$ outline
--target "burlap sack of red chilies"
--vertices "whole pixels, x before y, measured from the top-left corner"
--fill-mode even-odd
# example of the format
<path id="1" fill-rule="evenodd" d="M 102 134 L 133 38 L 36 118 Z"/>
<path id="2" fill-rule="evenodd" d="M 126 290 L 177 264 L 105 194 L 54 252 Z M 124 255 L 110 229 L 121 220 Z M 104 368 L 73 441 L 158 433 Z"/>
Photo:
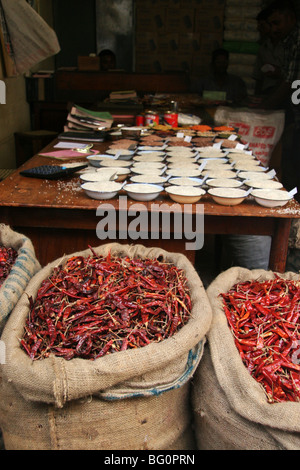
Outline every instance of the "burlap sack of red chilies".
<path id="1" fill-rule="evenodd" d="M 141 245 L 122 245 L 113 243 L 94 248 L 97 254 L 111 255 L 162 259 L 184 269 L 190 289 L 193 306 L 191 320 L 173 336 L 159 343 L 152 343 L 144 347 L 115 353 L 101 357 L 94 361 L 76 358 L 69 361 L 53 356 L 33 362 L 20 347 L 19 343 L 28 313 L 28 295 L 34 298 L 41 283 L 51 272 L 53 267 L 59 265 L 59 259 L 44 268 L 33 278 L 13 312 L 1 338 L 5 342 L 7 361 L 2 367 L 2 381 L 0 389 L 0 420 L 6 449 L 53 449 L 112 449 L 116 450 L 147 449 L 195 449 L 190 402 L 190 380 L 201 359 L 206 335 L 211 322 L 211 308 L 201 281 L 189 260 L 182 254 L 170 253 L 158 248 L 146 248 Z M 92 252 L 88 249 L 71 255 L 90 256 Z"/>
<path id="2" fill-rule="evenodd" d="M 5 324 L 11 312 L 14 308 L 21 295 L 22 295 L 28 283 L 41 267 L 36 257 L 34 248 L 30 239 L 23 235 L 13 230 L 8 226 L 4 224 L 0 224 L 0 245 L 14 249 L 18 252 L 18 256 L 8 275 L 0 289 L 0 335 L 3 330 Z"/>
<path id="3" fill-rule="evenodd" d="M 222 299 L 218 294 L 227 292 L 237 283 L 256 279 L 262 281 L 274 278 L 274 273 L 261 270 L 249 270 L 244 268 L 234 267 L 220 274 L 206 290 L 212 307 L 213 315 L 211 327 L 207 337 L 207 341 L 201 362 L 193 378 L 192 397 L 192 403 L 195 421 L 195 431 L 198 449 L 209 450 L 300 450 L 300 403 L 293 402 L 269 403 L 261 386 L 250 374 L 244 364 L 234 343 L 233 335 L 228 326 L 227 320 L 223 310 Z M 289 279 L 300 279 L 295 273 L 286 273 L 279 276 Z"/>

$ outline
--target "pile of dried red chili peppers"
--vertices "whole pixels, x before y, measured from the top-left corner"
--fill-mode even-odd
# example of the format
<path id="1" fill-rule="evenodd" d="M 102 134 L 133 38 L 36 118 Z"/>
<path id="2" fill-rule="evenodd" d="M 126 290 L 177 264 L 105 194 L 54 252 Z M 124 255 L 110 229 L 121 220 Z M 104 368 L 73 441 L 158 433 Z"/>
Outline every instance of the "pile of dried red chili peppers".
<path id="1" fill-rule="evenodd" d="M 142 347 L 152 342 L 159 342 L 173 335 L 189 320 L 191 311 L 191 301 L 184 271 L 170 263 L 162 262 L 157 259 L 145 259 L 111 256 L 98 256 L 93 251 L 91 256 L 85 258 L 80 256 L 72 257 L 62 266 L 56 268 L 48 279 L 44 280 L 39 289 L 35 301 L 30 298 L 30 310 L 21 344 L 32 360 L 45 358 L 51 353 L 69 360 L 78 357 L 94 360 L 107 354 L 132 348 Z"/>
<path id="2" fill-rule="evenodd" d="M 18 253 L 15 249 L 1 245 L 0 248 L 0 286 L 2 285 L 8 276 L 10 272 L 12 267 L 17 259 Z"/>
<path id="3" fill-rule="evenodd" d="M 249 281 L 237 284 L 226 294 L 222 293 L 224 309 L 229 325 L 234 336 L 235 343 L 243 362 L 252 376 L 262 385 L 270 403 L 288 401 L 300 401 L 300 281 L 285 280 L 276 275 L 275 279 L 264 281 Z"/>

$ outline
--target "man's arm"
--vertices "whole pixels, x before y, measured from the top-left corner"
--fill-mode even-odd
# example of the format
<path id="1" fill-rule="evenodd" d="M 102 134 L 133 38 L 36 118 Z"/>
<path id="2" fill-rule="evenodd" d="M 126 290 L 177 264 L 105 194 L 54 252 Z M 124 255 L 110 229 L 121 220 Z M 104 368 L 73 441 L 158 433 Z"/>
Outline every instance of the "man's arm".
<path id="1" fill-rule="evenodd" d="M 285 81 L 287 80 L 282 80 L 276 89 L 262 101 L 260 107 L 264 108 L 265 109 L 279 109 L 285 107 L 286 102 L 291 96 L 292 91 L 290 82 Z"/>

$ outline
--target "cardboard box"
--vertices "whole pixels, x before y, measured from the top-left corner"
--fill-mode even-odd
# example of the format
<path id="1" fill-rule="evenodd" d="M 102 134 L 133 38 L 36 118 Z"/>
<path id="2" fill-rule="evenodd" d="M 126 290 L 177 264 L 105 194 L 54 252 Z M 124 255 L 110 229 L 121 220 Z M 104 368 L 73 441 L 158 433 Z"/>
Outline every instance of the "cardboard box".
<path id="1" fill-rule="evenodd" d="M 150 8 L 148 7 L 155 8 L 160 8 L 160 9 L 165 7 L 168 8 L 173 7 L 178 8 L 182 7 L 182 0 L 135 0 L 135 2 L 134 2 L 136 6 L 141 6 L 145 8 Z M 184 6 L 186 7 L 186 2 Z"/>
<path id="2" fill-rule="evenodd" d="M 182 0 L 168 0 L 168 7 L 171 8 L 182 8 L 183 4 L 182 6 Z M 186 1 L 184 6 L 186 7 Z"/>
<path id="3" fill-rule="evenodd" d="M 206 31 L 210 33 L 216 33 L 223 34 L 224 22 L 224 14 L 216 11 L 206 11 L 199 8 L 195 9 L 194 31 L 199 32 Z"/>
<path id="4" fill-rule="evenodd" d="M 150 53 L 157 52 L 158 50 L 158 41 L 157 34 L 152 32 L 137 32 L 135 36 L 135 49 L 136 53 Z"/>
<path id="5" fill-rule="evenodd" d="M 150 8 L 156 8 L 160 9 L 165 7 L 169 7 L 169 1 L 171 0 L 135 0 L 135 2 L 133 2 L 137 7 Z"/>
<path id="6" fill-rule="evenodd" d="M 160 55 L 158 54 L 146 54 L 136 53 L 135 58 L 135 71 L 139 73 L 161 73 L 163 70 L 162 59 Z"/>
<path id="7" fill-rule="evenodd" d="M 81 71 L 99 71 L 100 69 L 100 60 L 99 56 L 78 56 L 77 60 L 78 66 L 78 70 Z"/>
<path id="8" fill-rule="evenodd" d="M 157 36 L 157 42 L 158 50 L 159 54 L 167 54 L 178 53 L 179 45 L 179 34 L 177 33 L 165 33 Z"/>
<path id="9" fill-rule="evenodd" d="M 136 32 L 157 32 L 161 33 L 165 31 L 166 13 L 166 9 L 156 8 L 146 8 L 136 7 Z"/>
<path id="10" fill-rule="evenodd" d="M 194 9 L 187 9 L 169 8 L 166 13 L 166 24 L 165 31 L 167 32 L 186 33 L 190 33 L 194 32 Z"/>
<path id="11" fill-rule="evenodd" d="M 191 55 L 196 52 L 199 52 L 201 47 L 201 34 L 199 33 L 188 33 L 186 34 L 179 34 L 179 42 L 178 53 L 181 54 Z"/>
<path id="12" fill-rule="evenodd" d="M 191 67 L 191 57 L 187 56 L 184 54 L 177 54 L 175 55 L 166 55 L 162 57 L 162 61 L 163 71 L 166 72 L 174 72 L 172 71 L 181 72 L 185 72 L 190 73 Z"/>
<path id="13" fill-rule="evenodd" d="M 206 10 L 211 11 L 215 13 L 222 13 L 225 9 L 226 4 L 226 0 L 190 0 L 191 6 L 196 7 L 194 8 L 199 8 L 202 10 Z"/>

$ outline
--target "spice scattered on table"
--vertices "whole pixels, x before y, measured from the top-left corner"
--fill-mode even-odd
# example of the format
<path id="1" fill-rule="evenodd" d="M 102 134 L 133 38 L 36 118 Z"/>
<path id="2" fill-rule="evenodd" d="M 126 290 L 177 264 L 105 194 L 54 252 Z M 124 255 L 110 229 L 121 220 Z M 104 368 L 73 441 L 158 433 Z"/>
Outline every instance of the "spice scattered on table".
<path id="1" fill-rule="evenodd" d="M 172 264 L 154 259 L 146 259 L 112 256 L 109 252 L 108 256 L 99 256 L 92 250 L 92 255 L 87 257 L 75 256 L 68 259 L 65 265 L 54 268 L 51 276 L 43 281 L 34 300 L 30 298 L 30 311 L 25 326 L 25 332 L 20 344 L 32 360 L 47 358 L 51 353 L 69 360 L 76 357 L 94 360 L 107 354 L 148 345 L 152 342 L 159 342 L 175 334 L 190 318 L 192 305 L 184 271 Z"/>
<path id="2" fill-rule="evenodd" d="M 13 248 L 0 245 L 0 286 L 2 285 L 8 276 L 10 272 L 13 265 L 14 265 L 18 255 L 18 252 Z"/>
<path id="3" fill-rule="evenodd" d="M 222 293 L 224 310 L 229 325 L 234 337 L 235 344 L 245 365 L 250 373 L 262 386 L 270 403 L 290 401 L 300 401 L 300 325 L 299 321 L 300 313 L 300 281 L 282 279 L 276 275 L 275 279 L 264 281 L 249 281 L 236 284 L 226 293 Z"/>

